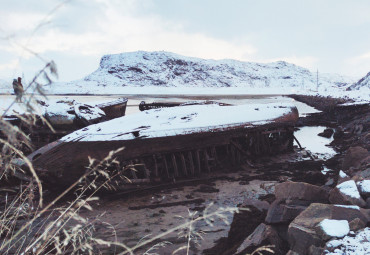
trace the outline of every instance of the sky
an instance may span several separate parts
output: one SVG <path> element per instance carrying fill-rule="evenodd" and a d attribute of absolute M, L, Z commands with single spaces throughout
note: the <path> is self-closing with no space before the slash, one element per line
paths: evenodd
<path fill-rule="evenodd" d="M 103 55 L 141 50 L 148 51 L 168 51 L 187 56 L 211 59 L 233 59 L 255 62 L 270 62 L 282 60 L 316 71 L 327 73 L 336 73 L 360 78 L 370 72 L 370 0 L 364 0 L 65 0 L 1 0 L 0 5 L 0 80 L 7 80 L 20 76 L 28 80 L 49 61 L 53 60 L 58 67 L 59 81 L 68 81 L 80 79 L 96 70 Z"/>

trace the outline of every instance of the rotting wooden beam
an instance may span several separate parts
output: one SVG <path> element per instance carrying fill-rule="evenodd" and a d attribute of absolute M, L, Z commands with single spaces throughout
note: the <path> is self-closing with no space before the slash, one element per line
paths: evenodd
<path fill-rule="evenodd" d="M 162 156 L 162 159 L 164 167 L 167 177 L 168 178 L 170 178 L 170 176 L 167 162 L 166 157 L 166 156 L 164 153 Z"/>
<path fill-rule="evenodd" d="M 196 150 L 195 153 L 195 157 L 197 169 L 197 173 L 200 174 L 201 172 L 201 166 L 200 157 L 199 153 L 200 154 L 199 150 Z"/>
<path fill-rule="evenodd" d="M 131 172 L 133 179 L 138 179 L 136 172 L 136 169 L 135 169 L 133 161 L 130 161 L 129 163 Z"/>
<path fill-rule="evenodd" d="M 235 166 L 236 164 L 235 158 L 236 159 L 235 153 L 235 149 L 233 145 L 231 143 L 230 148 L 230 157 L 232 165 Z"/>
<path fill-rule="evenodd" d="M 156 177 L 160 176 L 158 174 L 158 168 L 157 159 L 155 154 L 153 154 L 154 169 L 154 176 Z"/>
<path fill-rule="evenodd" d="M 193 177 L 195 173 L 195 171 L 194 163 L 192 153 L 190 150 L 188 153 L 188 157 L 190 165 L 190 172 Z"/>
<path fill-rule="evenodd" d="M 171 155 L 173 167 L 174 169 L 174 176 L 177 177 L 179 176 L 178 165 L 177 167 L 176 157 L 174 153 L 171 154 Z"/>
<path fill-rule="evenodd" d="M 185 176 L 188 176 L 188 173 L 186 163 L 185 158 L 183 153 L 180 153 L 180 158 L 182 165 L 182 169 Z"/>
<path fill-rule="evenodd" d="M 208 156 L 207 149 L 204 149 L 203 152 L 204 157 L 202 158 L 204 158 L 205 166 L 207 173 L 210 173 L 210 169 L 208 160 Z"/>

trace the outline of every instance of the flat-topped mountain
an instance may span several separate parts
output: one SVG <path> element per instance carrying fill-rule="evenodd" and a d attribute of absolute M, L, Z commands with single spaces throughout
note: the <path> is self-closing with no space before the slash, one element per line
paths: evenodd
<path fill-rule="evenodd" d="M 166 52 L 149 52 L 140 51 L 134 52 L 102 56 L 99 68 L 94 72 L 82 80 L 91 83 L 97 86 L 135 86 L 192 87 L 264 87 L 301 87 L 307 89 L 316 89 L 317 85 L 317 78 L 316 73 L 312 73 L 307 69 L 282 61 L 270 63 L 263 63 L 245 62 L 233 60 L 209 60 L 182 56 L 177 54 Z M 328 74 L 319 74 L 319 84 L 323 86 L 333 86 L 335 87 L 346 86 L 354 82 L 352 79 L 344 76 Z M 77 83 L 80 81 L 75 81 L 72 83 Z"/>

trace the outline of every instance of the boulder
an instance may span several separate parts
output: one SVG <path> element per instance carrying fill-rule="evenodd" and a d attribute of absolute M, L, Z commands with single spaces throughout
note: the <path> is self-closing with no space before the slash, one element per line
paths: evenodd
<path fill-rule="evenodd" d="M 329 128 L 326 129 L 322 132 L 317 135 L 319 136 L 323 136 L 321 137 L 329 138 L 333 135 L 334 131 L 333 129 Z"/>
<path fill-rule="evenodd" d="M 365 170 L 356 172 L 355 175 L 356 175 L 365 179 L 368 178 L 370 178 L 370 168 L 366 169 Z"/>
<path fill-rule="evenodd" d="M 365 207 L 366 205 L 365 201 L 362 199 L 356 185 L 355 181 L 351 180 L 349 180 L 338 185 L 333 189 L 330 192 L 329 200 L 332 204 L 353 205 L 357 205 L 361 207 Z"/>
<path fill-rule="evenodd" d="M 276 185 L 275 190 L 275 195 L 277 200 L 284 200 L 282 199 L 291 200 L 297 200 L 308 201 L 307 205 L 313 202 L 324 203 L 328 202 L 329 194 L 327 190 L 317 186 L 311 184 L 300 182 L 284 182 Z"/>
<path fill-rule="evenodd" d="M 318 246 L 311 245 L 308 252 L 309 255 L 320 255 L 324 254 L 325 249 L 321 247 L 316 247 Z"/>
<path fill-rule="evenodd" d="M 262 201 L 255 199 L 248 198 L 244 200 L 241 207 L 245 208 L 246 207 L 253 207 L 262 212 L 267 212 L 268 208 L 269 210 L 270 204 L 266 201 Z"/>
<path fill-rule="evenodd" d="M 311 245 L 318 247 L 322 247 L 326 243 L 316 231 L 316 228 L 319 223 L 326 219 L 342 220 L 346 220 L 349 222 L 357 218 L 358 218 L 367 224 L 367 216 L 364 215 L 358 206 L 354 206 L 336 205 L 326 204 L 312 203 L 309 207 L 296 217 L 290 224 L 288 230 L 288 240 L 290 244 L 290 249 L 302 255 L 308 254 L 308 251 Z"/>
<path fill-rule="evenodd" d="M 349 227 L 351 231 L 357 231 L 366 227 L 366 223 L 365 222 L 358 218 L 355 219 L 349 222 Z"/>
<path fill-rule="evenodd" d="M 243 204 L 238 206 L 241 209 L 239 213 L 235 213 L 228 233 L 226 238 L 221 238 L 214 247 L 212 247 L 203 251 L 204 254 L 219 254 L 220 251 L 223 251 L 223 254 L 234 254 L 238 248 L 248 236 L 252 234 L 255 229 L 262 223 L 266 217 L 267 207 L 266 210 L 262 209 L 266 206 L 258 203 L 262 201 L 245 200 Z M 242 210 L 245 208 L 249 210 Z"/>
<path fill-rule="evenodd" d="M 320 236 L 322 240 L 327 241 L 333 238 L 341 238 L 345 236 L 349 233 L 350 229 L 350 228 L 349 224 L 347 220 L 324 219 L 315 227 L 316 233 Z"/>
<path fill-rule="evenodd" d="M 351 167 L 358 168 L 360 165 L 363 159 L 364 159 L 370 155 L 370 153 L 365 148 L 358 146 L 354 146 L 356 147 L 351 147 L 348 149 L 344 158 L 342 166 L 343 170 L 347 170 Z"/>
<path fill-rule="evenodd" d="M 359 191 L 361 195 L 362 196 L 366 198 L 370 197 L 370 180 L 363 180 L 361 181 L 360 181 L 356 183 Z"/>
<path fill-rule="evenodd" d="M 283 243 L 275 229 L 271 226 L 261 223 L 255 230 L 252 234 L 248 236 L 238 248 L 236 253 L 243 253 L 241 254 L 249 253 L 253 252 L 256 248 L 266 245 L 271 245 L 275 246 L 272 249 L 274 250 L 275 254 L 282 254 L 283 244 Z"/>
<path fill-rule="evenodd" d="M 366 199 L 366 204 L 365 208 L 370 209 L 370 197 Z"/>
<path fill-rule="evenodd" d="M 289 223 L 303 211 L 307 208 L 307 206 L 297 205 L 289 205 L 285 204 L 285 200 L 275 200 L 270 206 L 266 217 L 265 222 L 269 224 L 284 223 Z"/>

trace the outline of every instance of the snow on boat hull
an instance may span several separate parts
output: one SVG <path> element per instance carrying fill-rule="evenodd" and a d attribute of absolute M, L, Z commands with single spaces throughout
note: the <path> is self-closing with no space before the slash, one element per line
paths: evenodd
<path fill-rule="evenodd" d="M 244 160 L 263 155 L 274 154 L 292 149 L 293 143 L 293 127 L 298 118 L 298 110 L 293 106 L 288 106 L 272 104 L 265 105 L 225 106 L 214 105 L 188 106 L 150 110 L 134 115 L 97 124 L 75 132 L 41 148 L 33 153 L 29 157 L 42 178 L 47 179 L 49 183 L 61 183 L 68 184 L 78 179 L 85 171 L 86 167 L 89 163 L 88 157 L 100 160 L 104 159 L 110 151 L 125 147 L 123 151 L 116 155 L 118 160 L 124 165 L 139 163 L 143 166 L 127 174 L 133 183 L 157 180 L 163 180 L 198 175 L 204 172 L 210 172 L 223 162 L 228 162 L 234 165 L 239 164 Z"/>

